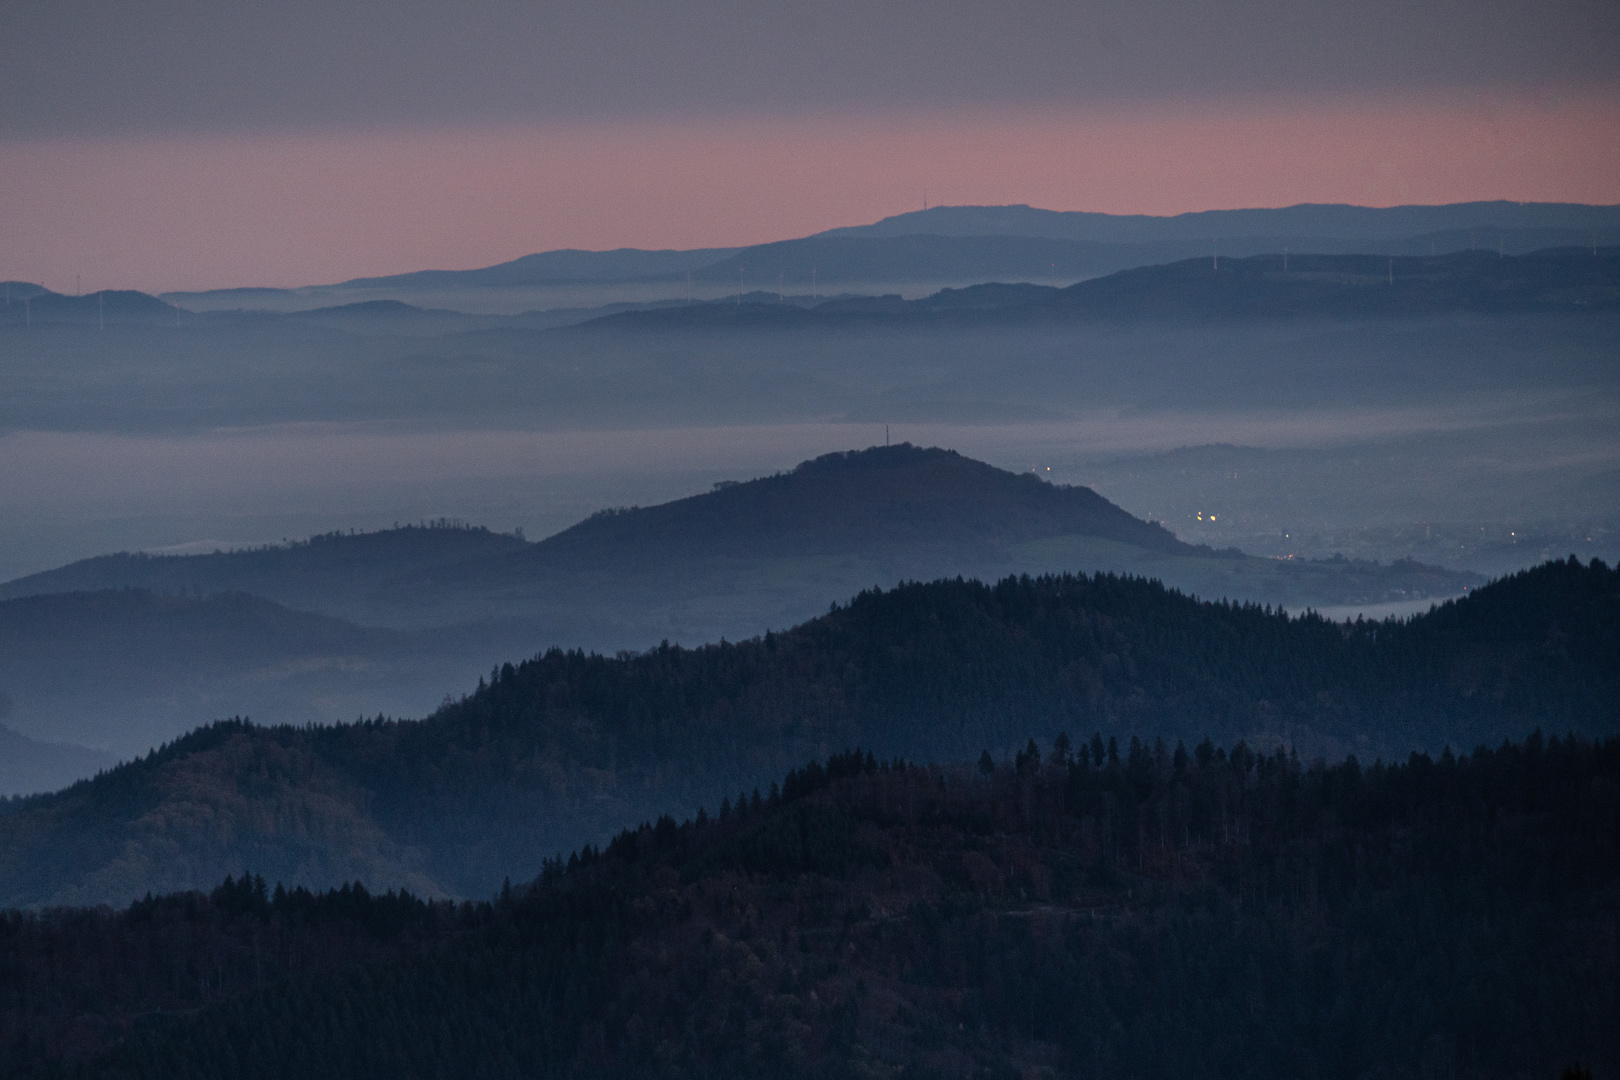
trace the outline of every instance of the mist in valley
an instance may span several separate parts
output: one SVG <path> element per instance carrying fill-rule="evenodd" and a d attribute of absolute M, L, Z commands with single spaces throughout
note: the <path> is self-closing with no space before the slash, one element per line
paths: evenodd
<path fill-rule="evenodd" d="M 382 308 L 306 315 L 184 313 L 165 323 L 3 325 L 0 335 L 0 479 L 10 513 L 0 520 L 0 581 L 115 551 L 197 556 L 445 519 L 539 541 L 605 509 L 657 505 L 788 470 L 817 455 L 893 442 L 939 447 L 1056 485 L 1086 485 L 1135 516 L 1161 523 L 1186 542 L 1277 560 L 1412 561 L 1474 575 L 1455 584 L 1329 592 L 1086 547 L 1029 545 L 997 555 L 851 557 L 689 573 L 711 583 L 685 599 L 547 585 L 531 599 L 445 599 L 412 608 L 273 592 L 283 605 L 355 623 L 351 639 L 305 638 L 310 629 L 253 629 L 210 659 L 153 641 L 149 664 L 67 692 L 12 655 L 10 728 L 34 739 L 128 757 L 212 719 L 245 714 L 264 722 L 325 723 L 369 715 L 424 716 L 497 663 L 557 646 L 615 650 L 750 637 L 804 620 L 861 589 L 919 576 L 1110 569 L 1162 578 L 1199 595 L 1317 608 L 1336 618 L 1406 616 L 1478 582 L 1568 554 L 1612 560 L 1620 553 L 1620 369 L 1614 361 L 1620 321 L 1611 315 L 997 325 L 651 329 L 613 324 L 462 327 L 462 318 Z M 365 625 L 431 637 L 361 641 Z M 97 655 L 78 630 L 56 647 Z M 160 586 L 204 602 L 211 585 Z"/>
<path fill-rule="evenodd" d="M 1582 318 L 1456 318 L 1400 322 L 1004 329 L 642 333 L 593 328 L 455 333 L 365 332 L 259 322 L 97 330 L 72 326 L 0 329 L 0 480 L 15 511 L 0 526 L 0 579 L 113 550 L 207 550 L 448 516 L 539 539 L 607 506 L 647 505 L 708 490 L 715 482 L 764 476 L 821 453 L 891 441 L 940 446 L 1061 483 L 1081 483 L 1192 541 L 1272 555 L 1410 557 L 1499 575 L 1553 550 L 1611 552 L 1620 473 L 1615 319 L 1595 314 Z"/>
<path fill-rule="evenodd" d="M 422 3 L 8 5 L 0 49 L 0 1077 L 241 1078 L 1112 1080 L 1125 1076 L 1620 1079 L 1620 236 L 1620 5 L 1120 3 Z"/>

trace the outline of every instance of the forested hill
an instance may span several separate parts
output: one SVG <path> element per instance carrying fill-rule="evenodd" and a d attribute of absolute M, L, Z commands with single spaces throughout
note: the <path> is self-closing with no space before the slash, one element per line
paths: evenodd
<path fill-rule="evenodd" d="M 1087 487 L 1047 484 L 1032 474 L 1012 473 L 947 450 L 901 444 L 825 455 L 773 476 L 716 484 L 713 491 L 654 506 L 606 510 L 538 543 L 448 521 L 363 534 L 326 534 L 293 544 L 205 555 L 157 556 L 121 554 L 92 558 L 0 585 L 0 597 L 133 586 L 168 592 L 241 591 L 367 625 L 414 629 L 496 622 L 510 628 L 510 647 L 490 654 L 519 656 L 553 643 L 615 651 L 670 639 L 690 644 L 795 624 L 866 586 L 958 575 L 994 580 L 1011 573 L 1104 570 L 1153 576 L 1200 596 L 1242 598 L 1297 608 L 1454 595 L 1484 579 L 1410 561 L 1387 566 L 1346 560 L 1280 561 L 1186 545 L 1161 525 L 1137 518 Z"/>
<path fill-rule="evenodd" d="M 843 555 L 892 556 L 910 548 L 925 547 L 968 571 L 1010 544 L 1065 535 L 1089 536 L 1160 554 L 1195 554 L 1162 526 L 1136 518 L 1088 488 L 1050 485 L 1029 474 L 1014 474 L 949 451 L 900 445 L 824 455 L 784 473 L 744 482 L 718 484 L 712 492 L 651 507 L 604 511 L 539 543 L 453 523 L 428 523 L 372 533 L 319 535 L 297 543 L 205 555 L 163 556 L 121 554 L 96 557 L 0 585 L 0 598 L 131 586 L 172 591 L 243 591 L 333 614 L 354 615 L 344 601 L 373 595 L 384 588 L 403 605 L 436 589 L 470 587 L 486 593 L 509 591 L 540 571 L 552 586 L 573 573 L 644 576 L 651 566 L 722 556 Z"/>
<path fill-rule="evenodd" d="M 815 1078 L 1220 1077 L 1611 1077 L 1620 1066 L 1620 956 L 1620 742 L 1536 735 L 1516 744 L 1383 765 L 1306 766 L 1289 753 L 1136 740 L 1027 747 L 1010 761 L 924 767 L 847 751 L 682 823 L 666 815 L 547 866 L 537 881 L 461 906 L 351 885 L 318 895 L 248 874 L 202 892 L 147 898 L 120 912 L 68 910 L 0 916 L 0 1071 L 9 1077 L 408 1079 L 435 1077 Z"/>
<path fill-rule="evenodd" d="M 1137 518 L 1086 487 L 1052 485 L 1029 473 L 1015 474 L 943 449 L 913 447 L 908 443 L 821 456 L 787 472 L 745 483 L 717 484 L 715 492 L 629 513 L 597 515 L 538 544 L 532 557 L 543 560 L 589 550 L 612 555 L 632 551 L 644 559 L 662 553 L 690 558 L 691 554 L 870 548 L 915 544 L 981 547 L 1070 534 L 1098 537 L 1161 553 L 1189 554 L 1194 551 L 1161 525 Z"/>
<path fill-rule="evenodd" d="M 283 880 L 322 884 L 354 878 L 450 895 L 477 895 L 534 870 L 540 857 L 660 811 L 716 804 L 722 792 L 763 782 L 797 762 L 844 745 L 940 760 L 1007 754 L 1031 735 L 1144 732 L 1194 743 L 1207 736 L 1261 746 L 1293 745 L 1302 756 L 1404 757 L 1409 748 L 1475 747 L 1536 729 L 1610 734 L 1620 727 L 1620 572 L 1569 560 L 1519 574 L 1404 624 L 1341 624 L 1184 597 L 1149 581 L 1107 575 L 1005 580 L 994 586 L 955 580 L 863 593 L 847 605 L 785 633 L 694 649 L 670 647 L 614 658 L 554 650 L 521 665 L 504 665 L 473 693 L 421 722 L 373 722 L 316 730 L 216 724 L 141 760 L 57 794 L 9 803 L 0 818 L 0 904 L 122 901 L 149 891 L 199 886 L 247 863 Z"/>

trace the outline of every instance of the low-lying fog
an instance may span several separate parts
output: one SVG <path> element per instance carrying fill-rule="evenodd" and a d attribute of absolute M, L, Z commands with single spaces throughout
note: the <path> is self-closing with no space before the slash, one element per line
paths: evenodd
<path fill-rule="evenodd" d="M 882 443 L 882 424 L 830 422 L 595 431 L 417 430 L 395 423 L 291 424 L 187 434 L 15 432 L 0 438 L 0 480 L 9 510 L 0 520 L 0 581 L 114 549 L 194 551 L 281 541 L 339 528 L 373 529 L 445 515 L 538 539 L 607 506 L 648 505 L 709 490 L 716 481 L 767 475 L 824 452 Z M 1100 414 L 1075 421 L 1002 425 L 890 424 L 888 438 L 948 447 L 1012 470 L 1033 471 L 1057 483 L 1086 483 L 1137 515 L 1163 521 L 1185 540 L 1279 556 L 1408 558 L 1495 574 L 1569 552 L 1614 559 L 1620 542 L 1620 424 L 1610 410 L 1569 407 L 1564 413 L 1506 420 L 1491 412 L 1384 409 L 1262 414 Z"/>
<path fill-rule="evenodd" d="M 164 294 L 166 299 L 192 312 L 236 311 L 245 308 L 276 312 L 301 312 L 379 300 L 400 300 L 419 307 L 485 315 L 516 315 L 535 312 L 575 312 L 609 305 L 658 303 L 672 300 L 719 301 L 737 296 L 739 282 L 667 281 L 549 283 L 519 286 L 471 288 L 464 286 L 430 288 L 323 286 L 299 289 Z M 825 283 L 813 294 L 802 281 L 783 286 L 776 277 L 756 275 L 741 282 L 742 291 L 775 294 L 784 287 L 787 300 L 808 303 L 834 295 L 899 295 L 910 300 L 928 296 L 944 288 L 959 288 L 981 283 L 977 280 L 883 281 L 840 280 Z M 1036 285 L 1072 286 L 1077 278 L 1028 279 Z"/>
<path fill-rule="evenodd" d="M 1620 319 L 1608 315 L 1132 326 L 1066 325 L 779 330 L 540 329 L 383 314 L 211 316 L 164 326 L 0 325 L 0 581 L 117 550 L 200 552 L 447 517 L 539 539 L 606 507 L 654 504 L 784 469 L 823 453 L 899 441 L 946 447 L 1008 469 L 1092 487 L 1134 514 L 1161 521 L 1185 540 L 1282 558 L 1405 558 L 1494 576 L 1565 554 L 1620 559 Z M 246 662 L 194 679 L 190 653 L 158 650 L 150 687 L 85 682 L 80 696 L 12 672 L 10 729 L 56 746 L 27 745 L 29 769 L 0 770 L 0 793 L 51 789 L 221 715 L 304 722 L 368 714 L 423 715 L 447 693 L 463 693 L 490 662 L 530 648 L 447 636 L 430 655 L 377 646 L 366 665 Z M 1405 615 L 1429 606 L 1428 599 L 1370 607 L 1329 610 L 1333 617 Z M 854 589 L 841 577 L 836 595 L 794 609 L 815 612 Z"/>
<path fill-rule="evenodd" d="M 1494 574 L 1567 552 L 1615 557 L 1620 481 L 1620 319 L 1600 315 L 1172 326 L 650 333 L 598 329 L 445 333 L 383 323 L 362 330 L 264 317 L 175 327 L 0 327 L 0 581 L 114 549 L 199 550 L 448 516 L 539 538 L 606 506 L 647 505 L 778 470 L 824 452 L 892 440 L 945 446 L 1004 467 L 1091 486 L 1135 514 L 1161 520 L 1185 539 L 1270 555 L 1406 557 Z"/>

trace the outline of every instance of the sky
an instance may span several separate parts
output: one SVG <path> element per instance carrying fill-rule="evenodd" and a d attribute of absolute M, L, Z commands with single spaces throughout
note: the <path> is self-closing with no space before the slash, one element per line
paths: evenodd
<path fill-rule="evenodd" d="M 1314 0 L 799 2 L 302 0 L 203 5 L 192 0 L 0 0 L 0 275 L 59 289 L 291 286 L 418 269 L 476 267 L 551 248 L 737 246 L 875 220 L 925 203 L 1028 204 L 1060 209 L 1163 214 L 1227 207 L 1340 201 L 1379 205 L 1494 199 L 1620 203 L 1620 5 L 1610 0 L 1419 2 Z"/>

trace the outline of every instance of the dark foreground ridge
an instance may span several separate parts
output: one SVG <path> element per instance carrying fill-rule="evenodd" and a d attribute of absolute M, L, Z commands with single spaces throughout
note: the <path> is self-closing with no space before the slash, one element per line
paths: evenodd
<path fill-rule="evenodd" d="M 1620 1062 L 1620 948 L 1613 914 L 1620 890 L 1620 741 L 1537 735 L 1519 744 L 1391 764 L 1304 765 L 1290 753 L 1061 737 L 1044 753 L 1032 742 L 1011 761 L 927 768 L 850 751 L 680 823 L 666 816 L 548 865 L 537 880 L 488 902 L 451 904 L 351 885 L 321 895 L 232 877 L 211 892 L 150 897 L 121 912 L 70 910 L 0 916 L 0 1071 L 11 1077 L 421 1079 L 429 1077 L 1276 1077 L 1550 1076 L 1580 1060 L 1606 1078 Z"/>
<path fill-rule="evenodd" d="M 1620 570 L 1567 560 L 1519 574 L 1408 622 L 1338 624 L 1249 606 L 1199 602 L 1149 581 L 1108 575 L 1007 579 L 994 586 L 959 580 L 870 592 L 788 632 L 694 649 L 667 647 L 613 658 L 557 649 L 496 671 L 473 692 L 418 723 L 383 719 L 314 729 L 216 723 L 143 758 L 58 793 L 0 803 L 0 905 L 123 903 L 145 892 L 197 888 L 247 864 L 273 878 L 319 886 L 357 879 L 434 896 L 484 896 L 504 877 L 535 873 L 540 858 L 654 814 L 708 804 L 839 746 L 864 745 L 881 755 L 956 761 L 1067 731 L 1156 732 L 1169 739 L 1293 747 L 1306 756 L 1403 758 L 1408 750 L 1493 744 L 1537 727 L 1603 736 L 1620 730 Z"/>

